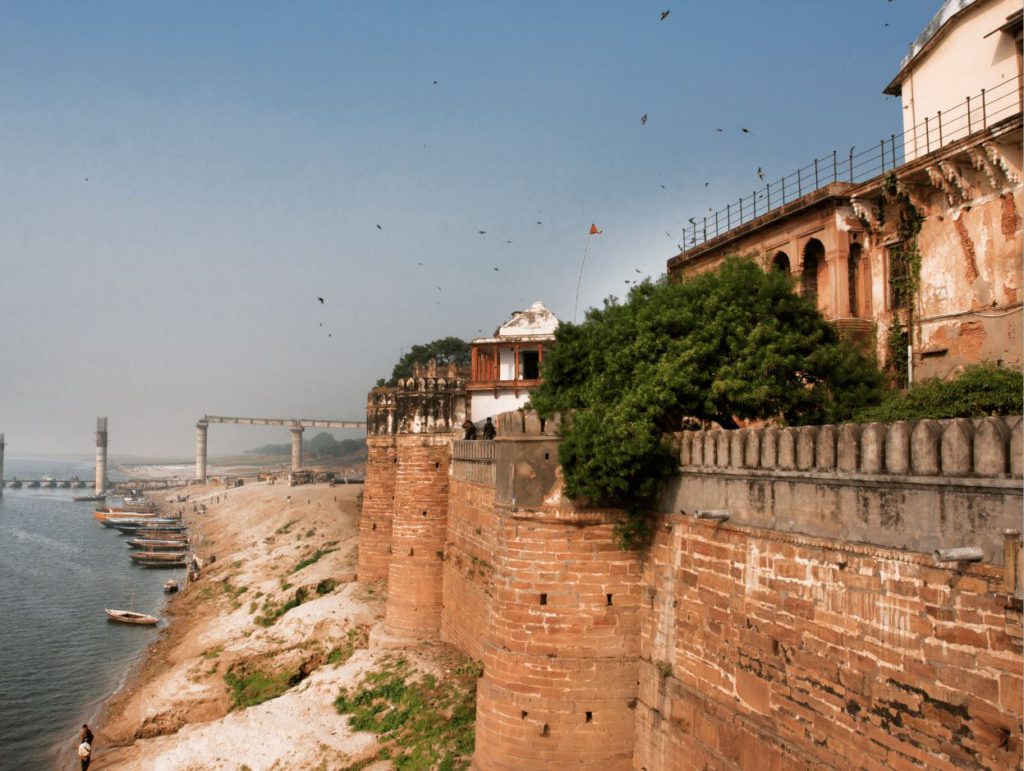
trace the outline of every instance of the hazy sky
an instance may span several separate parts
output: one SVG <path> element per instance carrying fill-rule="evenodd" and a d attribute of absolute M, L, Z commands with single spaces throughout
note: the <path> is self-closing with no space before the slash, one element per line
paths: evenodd
<path fill-rule="evenodd" d="M 937 0 L 780 1 L 658 0 L 467 2 L 5 2 L 0 45 L 0 426 L 10 452 L 91 452 L 96 415 L 108 415 L 112 453 L 189 455 L 194 449 L 195 422 L 202 414 L 363 419 L 366 392 L 410 345 L 448 335 L 475 337 L 540 298 L 560 317 L 571 319 L 580 259 L 592 221 L 605 232 L 592 240 L 581 292 L 582 308 L 624 291 L 626 279 L 662 273 L 688 218 L 751 192 L 759 165 L 773 179 L 837 148 L 865 147 L 901 128 L 899 101 L 881 96 L 910 43 L 940 5 Z M 287 430 L 212 427 L 211 454 L 289 440 Z"/>

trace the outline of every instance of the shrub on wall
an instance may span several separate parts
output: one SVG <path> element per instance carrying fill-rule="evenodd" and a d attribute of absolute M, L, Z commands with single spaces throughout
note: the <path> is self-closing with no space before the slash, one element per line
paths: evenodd
<path fill-rule="evenodd" d="M 556 345 L 544 360 L 542 385 L 532 396 L 532 405 L 543 417 L 557 411 L 568 414 L 559 451 L 567 495 L 605 505 L 624 506 L 632 514 L 620 534 L 625 542 L 642 535 L 643 514 L 677 464 L 663 438 L 689 418 L 713 421 L 727 428 L 737 428 L 737 420 L 771 418 L 790 424 L 833 422 L 849 418 L 855 410 L 881 399 L 881 377 L 875 365 L 839 336 L 812 304 L 795 293 L 791 276 L 778 271 L 764 272 L 751 259 L 729 257 L 719 269 L 680 282 L 648 281 L 634 288 L 624 304 L 610 297 L 601 309 L 591 309 L 582 325 L 563 323 L 556 333 Z"/>
<path fill-rule="evenodd" d="M 1021 414 L 1024 395 L 1024 376 L 1019 370 L 1003 369 L 991 364 L 979 364 L 967 368 L 953 380 L 928 379 L 915 384 L 906 391 L 890 394 L 880 405 L 858 410 L 854 419 L 863 422 L 878 421 L 887 422 L 928 418 L 937 419 L 964 417 L 982 417 L 994 414 L 1003 415 Z"/>

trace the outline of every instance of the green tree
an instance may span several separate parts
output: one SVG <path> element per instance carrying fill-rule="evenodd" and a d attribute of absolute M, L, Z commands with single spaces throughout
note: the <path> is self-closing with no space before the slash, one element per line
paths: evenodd
<path fill-rule="evenodd" d="M 397 362 L 393 369 L 391 378 L 385 382 L 378 380 L 378 385 L 396 386 L 399 379 L 413 376 L 413 364 L 426 364 L 429 360 L 434 359 L 440 368 L 453 362 L 462 369 L 470 364 L 470 344 L 458 337 L 445 337 L 423 345 L 416 345 Z"/>
<path fill-rule="evenodd" d="M 583 324 L 561 324 L 556 335 L 556 346 L 544 359 L 542 384 L 532 396 L 532 404 L 544 417 L 559 410 L 567 415 L 560 450 L 567 495 L 603 504 L 625 506 L 638 517 L 676 466 L 664 440 L 665 433 L 681 428 L 686 417 L 714 421 L 726 428 L 737 428 L 736 420 L 772 418 L 788 424 L 829 423 L 849 418 L 855 409 L 878 402 L 883 392 L 878 368 L 849 343 L 840 340 L 834 327 L 805 299 L 795 294 L 792 278 L 779 271 L 764 272 L 749 258 L 729 257 L 719 269 L 681 282 L 646 282 L 633 288 L 624 304 L 610 297 L 601 309 L 590 309 Z"/>

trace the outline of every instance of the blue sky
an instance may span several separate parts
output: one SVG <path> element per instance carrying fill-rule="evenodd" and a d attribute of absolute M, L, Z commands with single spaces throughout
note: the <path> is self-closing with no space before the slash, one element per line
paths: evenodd
<path fill-rule="evenodd" d="M 605 232 L 592 240 L 580 295 L 583 308 L 627 289 L 626 280 L 662 273 L 687 219 L 753 191 L 759 165 L 773 179 L 833 150 L 872 144 L 900 128 L 900 105 L 881 94 L 911 42 L 940 5 L 935 0 L 607 2 L 188 3 L 178 2 L 7 2 L 0 32 L 0 426 L 11 452 L 90 452 L 96 415 L 109 415 L 112 452 L 187 455 L 193 447 L 195 421 L 202 413 L 361 419 L 367 390 L 409 346 L 445 335 L 476 336 L 538 299 L 569 320 L 587 231 L 593 221 Z M 210 433 L 213 454 L 287 440 L 287 431 L 219 428 Z"/>

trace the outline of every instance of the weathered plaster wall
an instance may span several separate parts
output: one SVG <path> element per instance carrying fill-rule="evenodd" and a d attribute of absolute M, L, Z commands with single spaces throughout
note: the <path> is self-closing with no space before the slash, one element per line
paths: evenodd
<path fill-rule="evenodd" d="M 935 568 L 919 554 L 701 521 L 670 514 L 658 522 L 654 544 L 646 555 L 635 769 L 867 769 L 1018 768 L 1021 760 L 1022 648 L 1021 601 L 1003 587 L 1003 571 L 984 565 L 964 570 Z"/>

